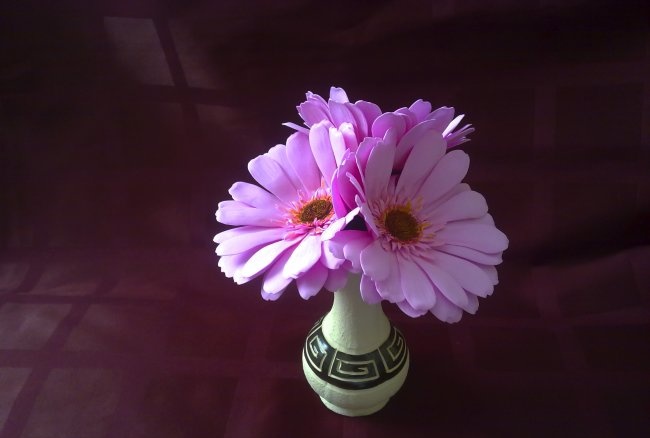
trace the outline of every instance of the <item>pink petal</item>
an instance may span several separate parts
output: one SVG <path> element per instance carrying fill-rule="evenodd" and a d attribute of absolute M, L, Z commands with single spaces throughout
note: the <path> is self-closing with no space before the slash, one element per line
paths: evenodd
<path fill-rule="evenodd" d="M 367 126 L 371 127 L 376 119 L 382 114 L 380 107 L 373 103 L 364 101 L 356 101 L 354 105 L 360 110 L 364 117 L 367 122 Z M 370 132 L 370 128 L 368 131 L 361 133 L 363 137 L 359 138 L 360 141 L 365 137 L 369 136 Z"/>
<path fill-rule="evenodd" d="M 235 201 L 241 202 L 253 207 L 259 208 L 272 209 L 280 202 L 279 199 L 260 187 L 256 185 L 245 182 L 237 182 L 229 189 L 229 193 Z"/>
<path fill-rule="evenodd" d="M 498 265 L 503 261 L 502 259 L 501 252 L 492 254 L 485 253 L 471 248 L 461 246 L 444 244 L 446 245 L 437 246 L 436 250 L 462 258 L 472 262 L 488 265 Z"/>
<path fill-rule="evenodd" d="M 322 251 L 320 259 L 320 263 L 324 265 L 327 269 L 338 269 L 343 263 L 346 259 L 336 257 L 332 252 L 335 245 L 330 241 L 322 241 Z"/>
<path fill-rule="evenodd" d="M 393 113 L 384 113 L 376 119 L 372 125 L 371 132 L 372 130 L 372 136 L 382 138 L 392 128 L 397 136 L 400 137 L 406 132 L 406 119 L 404 116 Z"/>
<path fill-rule="evenodd" d="M 394 148 L 387 144 L 380 142 L 376 146 L 370 153 L 365 171 L 364 179 L 363 183 L 365 188 L 366 199 L 370 200 L 377 199 L 385 190 L 388 184 L 392 172 L 394 153 Z"/>
<path fill-rule="evenodd" d="M 479 301 L 477 296 L 472 294 L 468 294 L 468 305 L 463 309 L 467 312 L 471 314 L 475 314 L 479 307 Z"/>
<path fill-rule="evenodd" d="M 303 299 L 307 299 L 317 294 L 323 287 L 328 276 L 328 269 L 318 262 L 313 267 L 306 272 L 300 277 L 296 279 L 296 284 L 300 295 Z"/>
<path fill-rule="evenodd" d="M 454 117 L 455 109 L 452 107 L 440 107 L 429 114 L 426 118 L 428 120 L 436 120 L 436 130 L 442 132 L 447 127 Z"/>
<path fill-rule="evenodd" d="M 464 117 L 464 115 L 459 115 L 450 122 L 443 132 L 443 136 L 446 136 L 453 131 Z"/>
<path fill-rule="evenodd" d="M 408 131 L 399 141 L 396 148 L 395 161 L 395 167 L 401 169 L 404 165 L 409 153 L 417 142 L 427 135 L 430 132 L 440 133 L 441 131 L 434 129 L 435 121 L 425 121 L 418 124 Z M 446 147 L 441 153 L 436 150 L 432 151 L 430 160 L 437 162 L 445 151 Z"/>
<path fill-rule="evenodd" d="M 381 281 L 387 279 L 391 271 L 391 263 L 395 261 L 388 252 L 384 250 L 378 240 L 377 239 L 360 252 L 360 262 L 364 274 L 371 277 L 375 281 Z"/>
<path fill-rule="evenodd" d="M 287 139 L 287 156 L 290 163 L 295 172 L 308 192 L 314 191 L 320 187 L 321 183 L 321 173 L 312 154 L 308 136 L 301 133 L 295 133 Z"/>
<path fill-rule="evenodd" d="M 268 270 L 264 276 L 262 288 L 262 296 L 268 300 L 276 300 L 284 291 L 293 279 L 287 277 L 282 275 L 283 268 L 292 252 L 288 251 L 282 255 L 272 267 Z"/>
<path fill-rule="evenodd" d="M 250 231 L 229 239 L 218 245 L 215 253 L 220 256 L 227 255 L 238 254 L 259 246 L 275 241 L 281 240 L 286 231 L 281 228 L 263 228 L 259 230 Z"/>
<path fill-rule="evenodd" d="M 239 285 L 248 281 L 252 278 L 240 277 L 239 272 L 250 257 L 254 254 L 255 250 L 251 250 L 240 254 L 220 257 L 218 264 L 224 274 L 229 278 L 233 278 Z"/>
<path fill-rule="evenodd" d="M 344 103 L 349 101 L 348 97 L 344 89 L 339 87 L 333 87 L 333 85 L 330 89 L 330 93 L 329 98 L 331 101 Z"/>
<path fill-rule="evenodd" d="M 303 103 L 298 106 L 298 112 L 301 117 L 305 122 L 307 126 L 311 126 L 324 120 L 329 120 L 329 113 L 327 109 L 327 105 L 323 102 L 322 104 L 311 101 L 308 101 Z"/>
<path fill-rule="evenodd" d="M 429 311 L 434 315 L 440 320 L 444 322 L 451 323 L 455 323 L 459 321 L 462 317 L 462 309 L 454 305 L 450 302 L 443 296 L 439 296 L 434 307 Z"/>
<path fill-rule="evenodd" d="M 309 137 L 309 141 L 314 158 L 326 182 L 329 184 L 336 169 L 337 165 L 332 149 L 329 137 L 329 127 L 331 126 L 329 122 L 320 122 L 313 126 L 310 131 Z"/>
<path fill-rule="evenodd" d="M 487 214 L 488 207 L 484 197 L 479 193 L 472 191 L 464 191 L 447 200 L 442 204 L 438 206 L 434 212 L 428 216 L 427 220 L 431 223 L 444 223 L 461 220 L 479 218 Z"/>
<path fill-rule="evenodd" d="M 415 115 L 418 121 L 423 121 L 427 115 L 431 112 L 431 108 L 432 108 L 430 103 L 421 99 L 419 99 L 410 106 L 409 108 Z"/>
<path fill-rule="evenodd" d="M 508 239 L 503 233 L 493 226 L 480 224 L 468 224 L 461 221 L 448 223 L 444 228 L 437 232 L 437 236 L 440 241 L 446 244 L 462 246 L 493 254 L 504 251 L 508 246 Z"/>
<path fill-rule="evenodd" d="M 493 284 L 490 278 L 484 270 L 476 264 L 461 258 L 441 252 L 436 251 L 433 258 L 436 265 L 448 273 L 459 283 L 462 288 L 475 295 L 485 297 L 491 294 L 494 289 Z"/>
<path fill-rule="evenodd" d="M 346 153 L 347 149 L 343 135 L 339 130 L 333 127 L 329 127 L 329 132 L 330 142 L 334 156 L 337 167 L 343 160 L 344 154 Z"/>
<path fill-rule="evenodd" d="M 358 143 L 354 128 L 352 124 L 348 123 L 344 123 L 339 126 L 339 130 L 343 136 L 345 144 L 347 149 L 354 151 L 358 148 Z"/>
<path fill-rule="evenodd" d="M 231 228 L 223 231 L 215 235 L 213 239 L 214 243 L 221 243 L 228 239 L 254 231 L 257 231 L 266 229 L 265 227 L 243 226 L 244 227 Z"/>
<path fill-rule="evenodd" d="M 349 260 L 356 271 L 361 271 L 361 253 L 372 241 L 372 239 L 367 232 L 354 230 L 350 230 L 341 232 L 342 238 L 346 240 L 345 244 L 343 246 L 343 254 L 346 260 Z"/>
<path fill-rule="evenodd" d="M 245 277 L 253 277 L 269 267 L 279 256 L 297 243 L 296 239 L 288 241 L 282 240 L 263 247 L 252 256 L 241 269 L 241 275 Z"/>
<path fill-rule="evenodd" d="M 297 278 L 317 263 L 321 255 L 321 241 L 320 236 L 312 235 L 307 235 L 302 240 L 294 249 L 284 268 L 283 274 L 287 277 Z"/>
<path fill-rule="evenodd" d="M 399 302 L 405 299 L 404 295 L 401 288 L 400 279 L 400 272 L 396 256 L 394 253 L 390 253 L 391 258 L 390 269 L 388 277 L 384 280 L 374 282 L 379 293 L 382 297 L 390 302 L 395 303 Z"/>
<path fill-rule="evenodd" d="M 407 300 L 404 300 L 397 303 L 397 304 L 401 311 L 410 317 L 414 318 L 419 317 L 427 313 L 427 310 L 417 310 L 410 305 Z"/>
<path fill-rule="evenodd" d="M 434 131 L 428 131 L 414 146 L 409 154 L 396 186 L 396 193 L 404 193 L 414 194 L 418 190 L 425 178 L 427 178 L 438 161 L 443 155 L 446 148 L 446 143 L 438 132 Z"/>
<path fill-rule="evenodd" d="M 216 213 L 216 220 L 224 224 L 237 226 L 242 225 L 249 225 L 265 227 L 278 227 L 285 221 L 279 211 L 272 209 L 262 209 L 251 207 L 245 204 L 235 201 L 223 201 L 218 204 L 218 209 Z"/>
<path fill-rule="evenodd" d="M 291 122 L 284 122 L 286 123 L 282 123 L 282 125 L 293 129 L 301 133 L 308 134 L 309 132 L 309 130 L 308 129 L 304 127 Z"/>
<path fill-rule="evenodd" d="M 442 294 L 451 302 L 455 305 L 463 308 L 467 306 L 468 302 L 467 294 L 464 290 L 453 277 L 432 263 L 422 259 L 417 260 L 418 265 L 422 268 L 431 281 Z"/>
<path fill-rule="evenodd" d="M 328 277 L 323 287 L 329 291 L 334 292 L 339 290 L 343 288 L 346 284 L 349 273 L 343 269 L 339 269 L 335 270 L 328 270 Z"/>
<path fill-rule="evenodd" d="M 272 158 L 267 155 L 262 155 L 255 158 L 249 162 L 248 167 L 249 172 L 257 182 L 281 200 L 285 202 L 291 202 L 297 200 L 297 189 L 280 164 Z"/>
<path fill-rule="evenodd" d="M 361 296 L 364 301 L 369 304 L 375 304 L 381 302 L 382 298 L 379 294 L 374 283 L 371 278 L 365 275 L 362 275 L 360 283 L 360 290 Z"/>
<path fill-rule="evenodd" d="M 435 200 L 442 196 L 454 187 L 460 183 L 467 173 L 469 166 L 469 157 L 465 152 L 458 150 L 454 150 L 443 156 L 423 184 L 419 192 L 422 197 L 430 202 Z"/>
<path fill-rule="evenodd" d="M 287 155 L 287 146 L 279 144 L 273 147 L 266 154 L 276 161 L 282 168 L 287 176 L 291 181 L 292 185 L 297 189 L 304 189 L 303 185 L 298 173 L 290 162 Z"/>
<path fill-rule="evenodd" d="M 409 304 L 415 309 L 425 311 L 433 307 L 436 301 L 436 297 L 432 283 L 419 266 L 412 261 L 397 257 L 399 263 L 400 273 L 400 280 L 401 286 L 404 296 Z"/>
<path fill-rule="evenodd" d="M 348 107 L 352 105 L 341 103 L 330 100 L 329 103 L 329 109 L 330 111 L 332 124 L 337 128 L 343 123 L 351 123 L 355 122 L 355 118 L 353 114 Z"/>

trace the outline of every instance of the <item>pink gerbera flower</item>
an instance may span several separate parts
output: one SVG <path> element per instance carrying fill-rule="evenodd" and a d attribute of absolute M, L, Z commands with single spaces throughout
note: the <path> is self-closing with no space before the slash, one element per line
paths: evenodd
<path fill-rule="evenodd" d="M 324 287 L 332 291 L 339 290 L 345 283 L 348 273 L 339 268 L 343 260 L 334 258 L 328 249 L 329 242 L 322 242 L 321 234 L 336 218 L 332 203 L 330 182 L 337 165 L 331 142 L 325 147 L 311 147 L 306 133 L 298 132 L 288 138 L 286 145 L 275 146 L 269 152 L 250 161 L 248 167 L 250 174 L 262 187 L 244 182 L 237 182 L 228 190 L 233 199 L 219 203 L 216 217 L 219 222 L 237 227 L 217 234 L 214 239 L 218 245 L 216 251 L 220 257 L 219 265 L 225 274 L 240 285 L 263 274 L 262 291 L 263 298 L 276 300 L 294 279 L 300 294 L 306 300 Z M 312 136 L 322 133 L 331 134 L 326 126 L 313 131 Z M 332 136 L 341 139 L 333 131 Z"/>
<path fill-rule="evenodd" d="M 441 133 L 434 130 L 427 130 L 416 137 L 400 171 L 396 171 L 394 165 L 398 151 L 395 135 L 390 133 L 367 149 L 361 144 L 353 157 L 357 173 L 347 172 L 349 184 L 341 189 L 356 192 L 355 201 L 365 221 L 368 231 L 340 230 L 342 218 L 327 232 L 326 239 L 338 231 L 332 242 L 336 254 L 349 260 L 354 269 L 362 272 L 361 293 L 364 300 L 371 303 L 386 300 L 398 304 L 402 311 L 415 317 L 430 312 L 442 321 L 453 322 L 460 320 L 463 311 L 474 313 L 478 307 L 478 297 L 490 296 L 497 281 L 495 265 L 501 262 L 501 255 L 508 245 L 507 237 L 495 227 L 484 198 L 461 182 L 469 167 L 469 156 L 461 150 L 447 151 L 447 145 Z M 338 177 L 337 182 L 344 186 L 344 182 Z"/>

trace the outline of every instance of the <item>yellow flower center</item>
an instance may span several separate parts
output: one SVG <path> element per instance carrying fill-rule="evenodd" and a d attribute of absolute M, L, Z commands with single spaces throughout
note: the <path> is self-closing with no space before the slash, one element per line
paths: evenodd
<path fill-rule="evenodd" d="M 299 221 L 306 224 L 310 224 L 317 220 L 323 220 L 327 218 L 331 215 L 333 206 L 329 196 L 326 198 L 314 199 L 304 204 L 300 210 L 296 212 L 296 216 Z"/>
<path fill-rule="evenodd" d="M 425 224 L 421 223 L 412 214 L 410 204 L 405 206 L 395 206 L 387 210 L 382 214 L 381 221 L 382 228 L 395 239 L 403 243 L 409 243 L 418 241 L 422 235 Z"/>

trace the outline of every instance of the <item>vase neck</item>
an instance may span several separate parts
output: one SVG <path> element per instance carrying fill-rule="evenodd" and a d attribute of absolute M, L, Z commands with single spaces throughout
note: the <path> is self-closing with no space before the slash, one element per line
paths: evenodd
<path fill-rule="evenodd" d="M 360 289 L 360 274 L 350 274 L 346 286 L 334 293 L 334 300 L 332 308 L 323 321 L 323 332 L 326 338 L 334 348 L 350 354 L 359 354 L 374 350 L 386 340 L 390 331 L 390 324 L 384 313 L 380 303 L 374 304 L 365 303 L 361 298 Z"/>

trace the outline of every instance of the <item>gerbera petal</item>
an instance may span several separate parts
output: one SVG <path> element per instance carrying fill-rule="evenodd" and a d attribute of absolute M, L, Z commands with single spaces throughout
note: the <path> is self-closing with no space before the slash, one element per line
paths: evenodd
<path fill-rule="evenodd" d="M 370 276 L 375 281 L 380 281 L 384 280 L 389 276 L 392 259 L 389 253 L 383 249 L 379 241 L 375 240 L 373 242 L 360 252 L 360 262 L 364 274 Z"/>
<path fill-rule="evenodd" d="M 340 130 L 330 126 L 329 131 L 329 137 L 332 150 L 334 154 L 335 162 L 337 166 L 343 161 L 343 157 L 347 150 L 347 149 L 343 135 Z"/>
<path fill-rule="evenodd" d="M 320 187 L 321 183 L 321 175 L 311 150 L 308 135 L 300 133 L 295 133 L 287 139 L 287 155 L 292 167 L 302 182 L 307 191 L 313 191 Z"/>
<path fill-rule="evenodd" d="M 395 167 L 398 169 L 402 169 L 407 158 L 416 143 L 422 139 L 435 132 L 439 136 L 441 131 L 434 129 L 435 121 L 425 121 L 418 124 L 408 131 L 399 141 L 396 148 L 395 161 Z M 447 149 L 445 144 L 442 149 L 432 147 L 428 160 L 431 162 L 432 166 L 441 158 Z"/>
<path fill-rule="evenodd" d="M 427 115 L 431 112 L 431 106 L 430 102 L 422 100 L 423 99 L 419 99 L 413 103 L 409 108 L 410 111 L 414 113 L 418 121 L 423 121 Z"/>
<path fill-rule="evenodd" d="M 376 288 L 382 297 L 392 303 L 396 303 L 404 300 L 405 298 L 401 288 L 400 279 L 400 273 L 396 255 L 393 253 L 389 253 L 392 259 L 389 268 L 389 276 L 384 280 L 375 282 Z"/>
<path fill-rule="evenodd" d="M 325 102 L 321 103 L 317 103 L 312 101 L 307 101 L 300 104 L 297 108 L 299 114 L 304 121 L 307 126 L 311 126 L 324 120 L 329 120 L 329 114 L 327 110 L 327 105 Z"/>
<path fill-rule="evenodd" d="M 300 277 L 296 279 L 296 284 L 300 295 L 303 299 L 307 299 L 317 294 L 322 288 L 328 276 L 328 269 L 320 263 L 317 263 Z"/>
<path fill-rule="evenodd" d="M 468 294 L 468 305 L 463 309 L 467 312 L 471 314 L 475 314 L 479 307 L 479 301 L 477 296 L 472 294 Z"/>
<path fill-rule="evenodd" d="M 288 278 L 282 274 L 283 268 L 291 254 L 291 252 L 287 251 L 279 257 L 276 263 L 265 273 L 262 286 L 262 296 L 268 300 L 276 300 L 284 291 L 293 279 L 292 278 Z"/>
<path fill-rule="evenodd" d="M 309 129 L 308 129 L 303 126 L 301 126 L 291 122 L 284 122 L 286 123 L 282 123 L 282 125 L 293 129 L 297 131 L 302 133 L 307 134 L 309 133 Z"/>
<path fill-rule="evenodd" d="M 503 260 L 500 252 L 492 254 L 482 252 L 478 250 L 471 248 L 461 246 L 445 244 L 446 245 L 437 246 L 435 250 L 440 251 L 477 263 L 488 265 L 499 265 Z"/>
<path fill-rule="evenodd" d="M 251 277 L 258 274 L 268 268 L 282 253 L 286 251 L 292 246 L 296 245 L 297 240 L 284 240 L 272 243 L 263 247 L 256 252 L 252 256 L 241 269 L 241 275 L 245 277 Z"/>
<path fill-rule="evenodd" d="M 460 122 L 464 118 L 464 114 L 461 114 L 452 120 L 442 133 L 443 136 L 446 136 L 453 131 Z"/>
<path fill-rule="evenodd" d="M 402 172 L 399 177 L 396 188 L 396 193 L 416 193 L 419 188 L 426 177 L 428 177 L 434 167 L 443 154 L 446 149 L 446 144 L 439 132 L 433 131 L 428 131 L 413 147 L 404 165 Z"/>
<path fill-rule="evenodd" d="M 346 240 L 343 246 L 343 256 L 352 263 L 352 266 L 355 271 L 362 271 L 360 253 L 372 242 L 372 239 L 367 232 L 352 230 L 341 232 L 341 238 Z"/>
<path fill-rule="evenodd" d="M 407 301 L 414 309 L 426 311 L 434 306 L 436 299 L 434 289 L 432 283 L 419 266 L 412 261 L 397 257 L 399 263 L 400 275 L 400 279 L 402 290 Z"/>
<path fill-rule="evenodd" d="M 280 202 L 279 199 L 259 186 L 245 182 L 237 182 L 229 189 L 229 193 L 235 201 L 238 201 L 257 208 L 262 208 L 271 209 Z"/>
<path fill-rule="evenodd" d="M 370 133 L 370 128 L 373 124 L 376 119 L 382 114 L 382 112 L 379 106 L 373 103 L 365 101 L 360 100 L 355 102 L 355 107 L 359 109 L 363 115 L 366 121 L 369 128 L 368 131 L 360 133 L 362 134 L 359 140 L 361 140 L 365 137 L 368 137 Z"/>
<path fill-rule="evenodd" d="M 341 124 L 346 122 L 350 123 L 355 122 L 355 118 L 353 114 L 349 108 L 350 104 L 335 102 L 337 101 L 330 100 L 328 103 L 330 112 L 331 120 L 334 126 L 334 127 L 338 128 Z"/>
<path fill-rule="evenodd" d="M 233 237 L 255 231 L 258 231 L 266 229 L 266 227 L 243 226 L 241 227 L 231 228 L 218 233 L 214 236 L 213 241 L 216 243 L 221 243 Z"/>
<path fill-rule="evenodd" d="M 263 209 L 251 207 L 240 202 L 234 201 L 223 201 L 218 204 L 216 215 L 217 221 L 227 225 L 232 225 L 236 226 L 243 225 L 248 225 L 268 227 L 277 227 L 283 222 L 283 218 L 279 211 L 272 209 Z"/>
<path fill-rule="evenodd" d="M 469 166 L 469 157 L 465 152 L 458 150 L 454 150 L 444 155 L 437 164 L 429 176 L 424 182 L 421 187 L 419 193 L 423 198 L 432 201 L 436 200 L 461 182 L 467 173 Z"/>
<path fill-rule="evenodd" d="M 252 279 L 249 277 L 242 277 L 239 273 L 240 270 L 255 252 L 255 250 L 251 250 L 244 253 L 220 257 L 218 264 L 221 270 L 226 276 L 226 277 L 235 279 L 238 284 L 244 283 Z"/>
<path fill-rule="evenodd" d="M 313 126 L 310 131 L 309 137 L 309 141 L 314 158 L 326 182 L 329 184 L 337 166 L 336 162 L 330 141 L 329 134 L 329 127 L 332 125 L 328 122 L 320 122 Z"/>
<path fill-rule="evenodd" d="M 295 170 L 293 165 L 290 162 L 288 158 L 286 145 L 279 144 L 273 147 L 267 152 L 268 156 L 275 160 L 282 168 L 287 176 L 291 181 L 293 186 L 298 190 L 305 189 L 299 176 L 299 170 L 297 171 Z"/>
<path fill-rule="evenodd" d="M 504 251 L 508 246 L 508 240 L 504 233 L 492 226 L 481 224 L 468 224 L 460 221 L 450 223 L 437 232 L 438 239 L 446 244 L 457 245 L 475 249 L 487 253 L 496 253 Z"/>
<path fill-rule="evenodd" d="M 334 292 L 339 290 L 343 288 L 346 284 L 349 273 L 343 269 L 338 269 L 336 270 L 328 270 L 328 277 L 323 287 L 329 291 Z"/>
<path fill-rule="evenodd" d="M 257 182 L 281 200 L 285 202 L 289 202 L 297 200 L 297 189 L 280 164 L 268 155 L 262 155 L 255 158 L 248 163 L 248 169 L 250 173 Z"/>
<path fill-rule="evenodd" d="M 427 120 L 435 120 L 437 124 L 437 128 L 441 133 L 447 127 L 454 117 L 455 111 L 454 107 L 440 107 L 432 112 L 428 115 L 426 117 Z"/>
<path fill-rule="evenodd" d="M 258 246 L 266 244 L 270 242 L 281 240 L 286 231 L 282 228 L 264 228 L 240 234 L 235 237 L 226 240 L 217 246 L 216 250 L 216 254 L 221 256 L 241 253 Z"/>
<path fill-rule="evenodd" d="M 360 290 L 361 296 L 364 301 L 369 304 L 374 304 L 378 303 L 383 300 L 381 296 L 377 290 L 374 281 L 368 276 L 362 274 L 360 284 Z"/>
<path fill-rule="evenodd" d="M 383 138 L 389 129 L 393 129 L 398 137 L 400 137 L 406 132 L 406 118 L 405 116 L 392 113 L 384 113 L 376 119 L 372 125 L 371 131 L 373 137 Z"/>
<path fill-rule="evenodd" d="M 427 220 L 431 223 L 444 223 L 461 220 L 479 218 L 487 214 L 488 208 L 485 198 L 477 192 L 471 191 L 464 191 L 447 200 L 436 208 L 436 210 L 428 216 Z"/>
<path fill-rule="evenodd" d="M 330 92 L 329 97 L 330 101 L 338 102 L 342 103 L 349 102 L 348 96 L 347 95 L 344 89 L 340 87 L 336 87 L 332 86 L 331 88 L 330 86 Z"/>
<path fill-rule="evenodd" d="M 430 262 L 422 259 L 417 260 L 418 265 L 422 268 L 428 277 L 438 290 L 451 302 L 459 307 L 464 308 L 468 305 L 468 301 L 467 294 L 454 278 L 446 272 Z"/>
<path fill-rule="evenodd" d="M 494 290 L 494 286 L 490 278 L 484 270 L 474 263 L 462 258 L 447 254 L 442 252 L 436 251 L 433 257 L 436 265 L 447 272 L 466 290 L 472 294 L 485 297 L 491 294 Z"/>
<path fill-rule="evenodd" d="M 366 199 L 376 199 L 386 189 L 392 172 L 394 153 L 394 148 L 387 144 L 380 142 L 376 146 L 371 152 L 369 156 L 365 171 L 365 175 L 363 183 L 365 188 Z"/>
<path fill-rule="evenodd" d="M 330 241 L 322 241 L 322 250 L 320 259 L 320 263 L 329 269 L 338 269 L 344 261 L 344 259 L 339 258 L 334 255 L 333 250 L 334 243 Z"/>
<path fill-rule="evenodd" d="M 293 251 L 285 266 L 283 273 L 286 277 L 297 278 L 312 267 L 320 259 L 321 253 L 321 241 L 320 236 L 314 235 L 306 235 Z"/>
<path fill-rule="evenodd" d="M 448 300 L 443 296 L 439 296 L 434 307 L 429 311 L 440 320 L 444 322 L 451 323 L 455 323 L 461 320 L 462 316 L 462 309 L 454 305 Z"/>
<path fill-rule="evenodd" d="M 427 313 L 427 310 L 418 310 L 414 308 L 409 304 L 407 300 L 403 300 L 397 303 L 397 304 L 401 311 L 403 312 L 410 317 L 414 318 L 419 317 Z"/>

